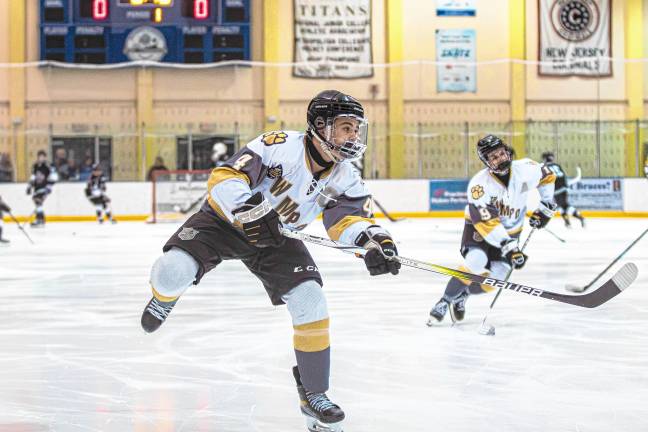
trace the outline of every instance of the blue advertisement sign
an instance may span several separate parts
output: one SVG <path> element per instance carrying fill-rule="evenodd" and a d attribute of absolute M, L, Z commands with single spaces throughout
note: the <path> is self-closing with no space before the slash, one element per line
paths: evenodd
<path fill-rule="evenodd" d="M 570 186 L 568 199 L 570 204 L 578 209 L 593 210 L 623 210 L 623 194 L 622 187 L 623 183 L 622 179 L 614 178 L 595 178 L 591 179 L 583 179 L 577 183 Z"/>
<path fill-rule="evenodd" d="M 467 192 L 468 180 L 463 180 L 430 180 L 429 193 L 429 207 L 430 211 L 447 210 L 463 210 L 467 203 Z"/>
<path fill-rule="evenodd" d="M 475 6 L 476 0 L 437 0 L 436 16 L 476 16 L 476 8 Z"/>

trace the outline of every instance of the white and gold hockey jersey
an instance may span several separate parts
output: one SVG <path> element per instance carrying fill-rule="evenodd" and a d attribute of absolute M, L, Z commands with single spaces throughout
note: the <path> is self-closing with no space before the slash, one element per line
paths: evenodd
<path fill-rule="evenodd" d="M 273 131 L 261 135 L 250 142 L 221 166 L 213 170 L 208 181 L 208 206 L 220 217 L 238 226 L 231 212 L 240 207 L 255 193 L 260 192 L 279 215 L 285 226 L 294 229 L 302 229 L 322 213 L 323 222 L 331 239 L 351 244 L 366 227 L 374 223 L 372 216 L 371 196 L 355 167 L 349 162 L 339 162 L 318 175 L 313 175 L 310 169 L 304 133 L 292 131 Z"/>
<path fill-rule="evenodd" d="M 465 210 L 465 217 L 468 223 L 472 223 L 479 234 L 490 244 L 499 248 L 502 242 L 518 234 L 522 231 L 526 210 L 528 194 L 532 189 L 538 189 L 541 202 L 553 202 L 555 175 L 551 170 L 530 159 L 512 160 L 508 187 L 486 168 L 477 173 L 469 183 L 467 192 L 468 204 Z"/>

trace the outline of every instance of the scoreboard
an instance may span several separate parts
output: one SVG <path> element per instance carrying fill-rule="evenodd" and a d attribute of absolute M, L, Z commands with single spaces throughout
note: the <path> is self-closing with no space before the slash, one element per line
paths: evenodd
<path fill-rule="evenodd" d="M 206 63 L 230 60 L 250 60 L 250 0 L 40 0 L 40 59 L 74 63 L 106 64 L 142 60 L 181 63 Z"/>

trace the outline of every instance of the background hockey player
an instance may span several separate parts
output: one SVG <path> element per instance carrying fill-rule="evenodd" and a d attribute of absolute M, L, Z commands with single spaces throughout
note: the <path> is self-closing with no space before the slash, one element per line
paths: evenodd
<path fill-rule="evenodd" d="M 566 227 L 571 227 L 570 217 L 572 215 L 580 221 L 582 227 L 585 227 L 585 220 L 575 207 L 569 205 L 568 198 L 568 191 L 569 185 L 567 181 L 567 177 L 561 166 L 555 162 L 555 156 L 553 152 L 547 151 L 542 154 L 542 158 L 545 166 L 549 168 L 556 176 L 554 198 L 563 219 Z"/>
<path fill-rule="evenodd" d="M 324 394 L 329 388 L 330 355 L 329 338 L 329 317 L 320 274 L 312 257 L 301 241 L 286 238 L 279 232 L 282 225 L 291 229 L 302 229 L 320 215 L 331 239 L 368 248 L 364 261 L 371 275 L 398 273 L 400 264 L 385 258 L 398 253 L 389 233 L 372 221 L 371 196 L 351 162 L 360 157 L 366 148 L 367 125 L 362 105 L 355 98 L 333 90 L 320 92 L 308 105 L 307 116 L 308 132 L 278 131 L 268 132 L 250 142 L 223 165 L 213 170 L 208 183 L 209 196 L 201 210 L 189 218 L 164 246 L 164 255 L 154 263 L 151 273 L 153 297 L 142 314 L 142 326 L 148 332 L 155 331 L 167 317 L 181 295 L 193 284 L 198 284 L 204 275 L 226 259 L 240 259 L 261 282 L 274 306 L 286 303 L 294 325 L 294 346 L 297 363 L 293 370 L 301 400 L 301 410 L 306 416 L 310 428 L 317 424 L 325 430 L 338 430 L 345 413 Z"/>
<path fill-rule="evenodd" d="M 10 212 L 11 210 L 9 206 L 3 201 L 2 197 L 0 197 L 0 245 L 7 245 L 9 244 L 9 240 L 5 239 L 3 236 L 3 220 L 4 212 Z"/>
<path fill-rule="evenodd" d="M 53 184 L 56 182 L 57 178 L 55 170 L 51 168 L 47 160 L 47 153 L 41 149 L 37 154 L 37 161 L 33 164 L 31 177 L 26 191 L 27 195 L 31 195 L 35 206 L 34 212 L 36 216 L 35 221 L 30 222 L 32 227 L 43 227 L 45 223 L 45 216 L 43 204 L 47 197 L 52 191 Z"/>
<path fill-rule="evenodd" d="M 461 247 L 461 253 L 464 258 L 464 264 L 459 269 L 475 274 L 490 275 L 495 278 L 504 279 L 511 268 L 520 269 L 525 265 L 527 257 L 518 247 L 518 239 L 523 227 L 526 212 L 527 196 L 530 191 L 537 188 L 540 194 L 541 202 L 530 218 L 530 225 L 535 228 L 544 228 L 554 214 L 555 206 L 553 199 L 555 175 L 546 167 L 526 158 L 513 161 L 510 148 L 499 138 L 489 134 L 477 142 L 477 152 L 480 159 L 486 166 L 470 180 L 467 192 L 468 204 L 465 210 L 465 221 Z M 430 311 L 429 325 L 441 322 L 449 309 L 453 322 L 460 321 L 464 318 L 466 300 L 470 294 L 479 294 L 490 291 L 492 287 L 467 282 L 453 277 L 448 283 L 443 296 Z"/>
<path fill-rule="evenodd" d="M 226 161 L 227 157 L 227 147 L 225 143 L 221 142 L 216 142 L 212 147 L 212 153 L 211 158 L 212 164 L 212 168 L 218 167 L 222 165 Z"/>
<path fill-rule="evenodd" d="M 111 202 L 110 198 L 106 195 L 106 179 L 99 163 L 92 164 L 92 171 L 85 188 L 85 195 L 95 207 L 98 223 L 104 223 L 104 213 L 106 219 L 113 223 L 115 223 L 112 216 L 112 212 L 110 204 Z"/>

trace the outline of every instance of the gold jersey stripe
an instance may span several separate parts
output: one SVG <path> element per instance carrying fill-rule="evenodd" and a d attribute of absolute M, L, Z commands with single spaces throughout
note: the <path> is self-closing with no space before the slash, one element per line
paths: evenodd
<path fill-rule="evenodd" d="M 294 348 L 299 351 L 306 352 L 317 352 L 325 350 L 330 346 L 329 327 L 329 320 L 327 317 L 326 319 L 310 323 L 298 325 L 294 326 Z"/>
<path fill-rule="evenodd" d="M 209 191 L 208 198 L 208 202 L 211 208 L 225 221 L 229 221 L 220 207 L 211 196 L 212 189 L 218 184 L 226 180 L 238 178 L 244 180 L 249 186 L 250 180 L 246 174 L 228 167 L 218 167 L 213 170 L 209 177 L 207 186 Z M 233 226 L 240 226 L 240 222 L 236 221 Z"/>
<path fill-rule="evenodd" d="M 490 234 L 497 226 L 501 225 L 500 219 L 498 217 L 485 222 L 478 222 L 474 224 L 474 226 L 478 233 L 484 238 Z"/>
<path fill-rule="evenodd" d="M 339 240 L 339 239 L 344 231 L 346 229 L 353 224 L 362 221 L 366 221 L 372 224 L 376 224 L 374 219 L 357 216 L 348 215 L 343 217 L 342 219 L 328 229 L 327 232 L 329 238 L 335 241 Z"/>
<path fill-rule="evenodd" d="M 548 184 L 555 183 L 556 177 L 556 176 L 553 172 L 548 175 L 542 178 L 539 183 L 539 186 L 547 185 Z"/>

